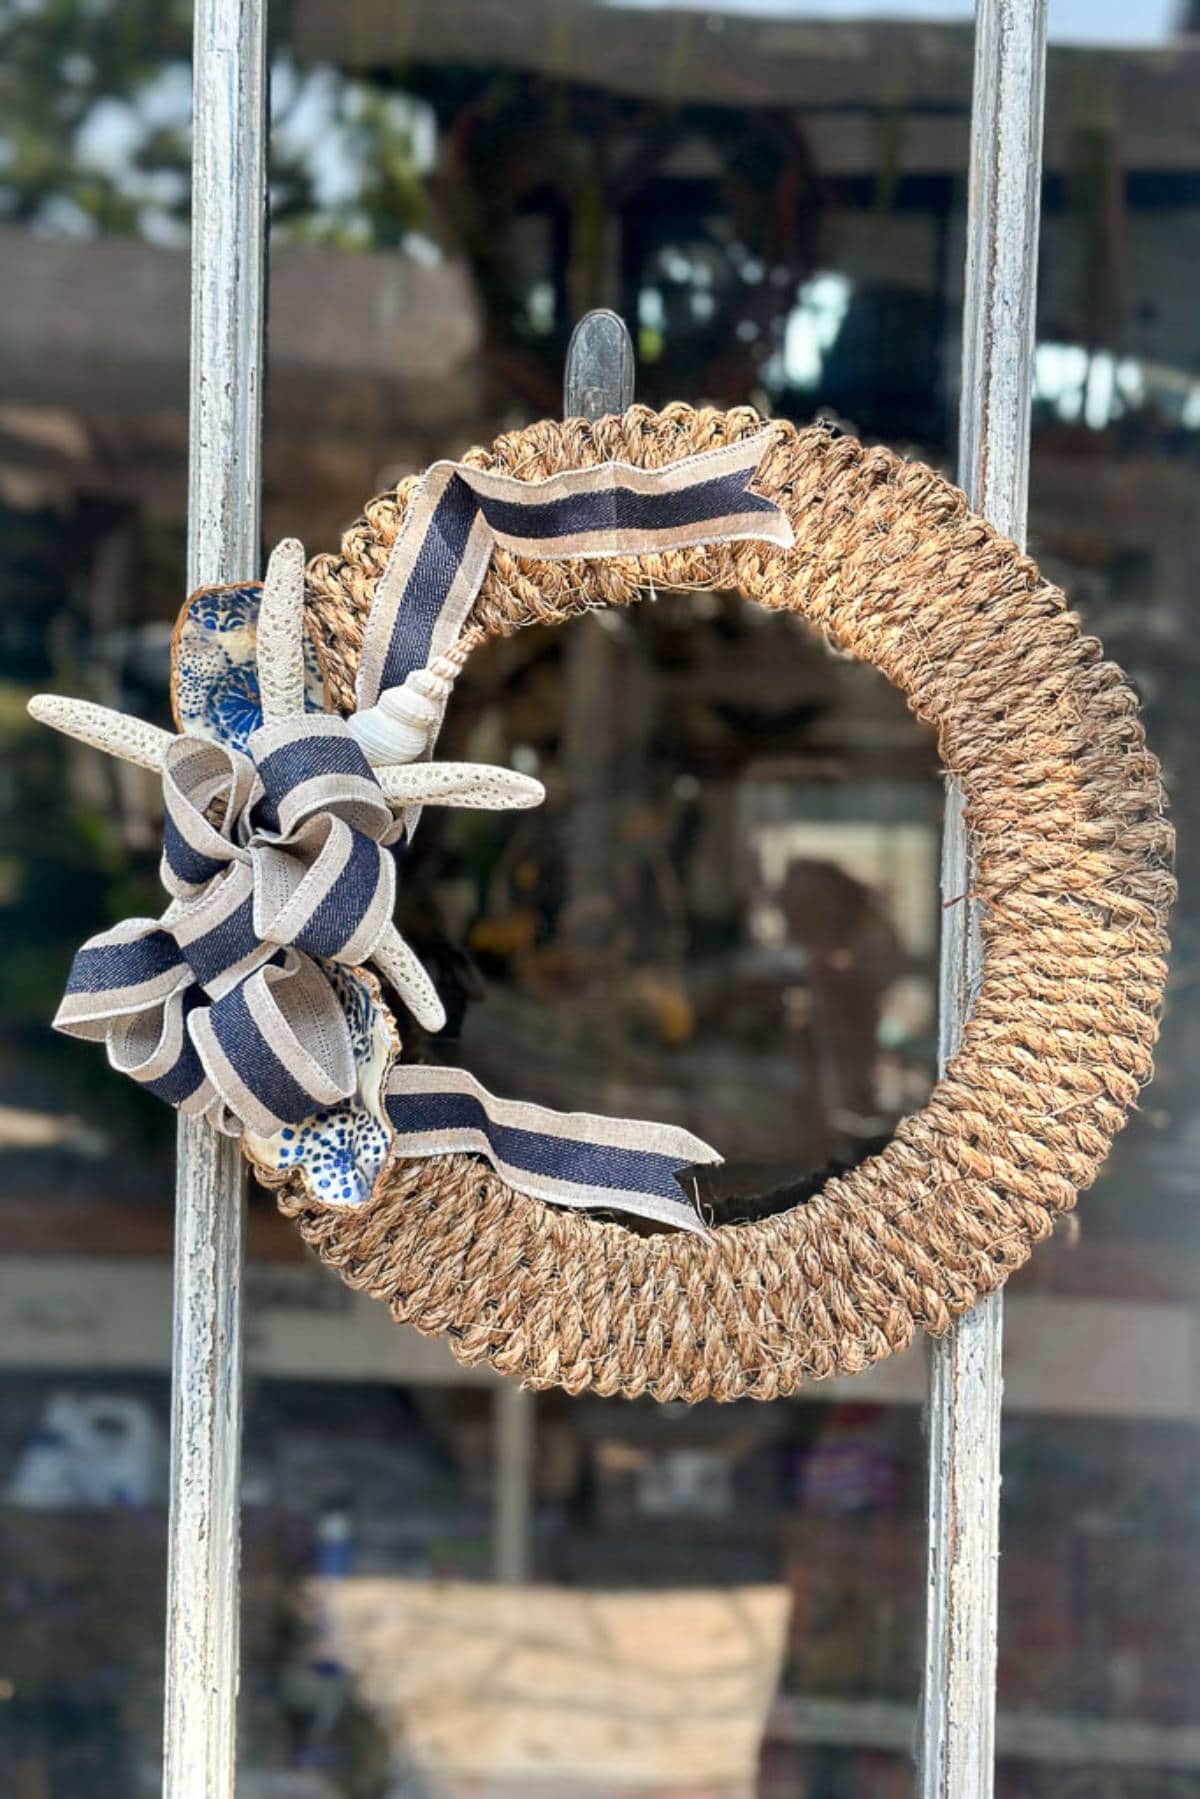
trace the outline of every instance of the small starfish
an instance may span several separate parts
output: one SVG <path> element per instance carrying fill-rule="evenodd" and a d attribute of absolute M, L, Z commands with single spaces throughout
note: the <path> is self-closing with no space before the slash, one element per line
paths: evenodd
<path fill-rule="evenodd" d="M 424 759 L 460 664 L 444 656 L 384 695 L 371 711 L 352 715 L 346 724 L 361 745 L 386 799 L 401 816 L 428 804 L 501 810 L 530 808 L 542 803 L 546 791 L 536 779 L 505 768 L 469 763 L 434 763 Z M 301 543 L 285 538 L 272 553 L 263 586 L 256 642 L 256 660 L 264 724 L 304 715 L 303 605 L 305 560 Z M 126 762 L 160 773 L 178 735 L 100 704 L 45 693 L 32 698 L 27 709 L 35 720 Z M 368 959 L 425 1029 L 435 1033 L 446 1025 L 444 1008 L 428 973 L 393 923 L 389 924 Z M 396 835 L 403 835 L 403 824 L 397 820 Z"/>

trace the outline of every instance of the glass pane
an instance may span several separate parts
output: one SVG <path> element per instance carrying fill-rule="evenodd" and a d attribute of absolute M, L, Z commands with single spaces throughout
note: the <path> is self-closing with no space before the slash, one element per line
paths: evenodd
<path fill-rule="evenodd" d="M 1199 66 L 1188 7 L 1080 8 L 1053 0 L 1030 507 L 1030 547 L 1137 686 L 1150 742 L 1163 760 L 1179 841 L 1182 899 L 1173 921 L 1174 967 L 1155 1080 L 1095 1187 L 1012 1284 L 1007 1336 L 1001 1579 L 1000 1703 L 1013 1760 L 1003 1767 L 1012 1792 L 1075 1790 L 1149 1794 L 1194 1792 L 1200 1779 L 1193 1750 L 1200 1629 L 1196 1600 L 1197 1512 L 1187 1496 L 1196 1455 L 1195 1366 L 1190 1345 L 1197 1235 L 1189 1193 L 1195 1134 L 1188 963 L 1193 921 L 1187 734 L 1195 692 L 1193 599 L 1200 407 L 1200 333 L 1172 269 L 1195 268 L 1200 179 L 1180 130 Z M 1065 1765 L 1052 1772 L 1016 1756 L 1048 1718 Z"/>
<path fill-rule="evenodd" d="M 150 777 L 65 746 L 25 718 L 25 700 L 39 688 L 70 690 L 165 723 L 170 618 L 178 596 L 184 536 L 190 8 L 12 5 L 0 9 L 0 605 L 4 750 L 0 956 L 2 1090 L 0 1102 L 0 1644 L 0 1790 L 11 1795 L 127 1795 L 151 1791 L 158 1764 L 165 1559 L 165 1495 L 172 1120 L 166 1110 L 108 1072 L 103 1054 L 48 1031 L 75 946 L 107 921 L 162 908 L 156 874 L 159 798 Z"/>

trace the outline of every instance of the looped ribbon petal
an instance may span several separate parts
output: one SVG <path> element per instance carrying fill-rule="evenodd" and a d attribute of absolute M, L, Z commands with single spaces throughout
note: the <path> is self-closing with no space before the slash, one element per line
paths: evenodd
<path fill-rule="evenodd" d="M 245 755 L 228 746 L 181 736 L 167 751 L 163 777 L 165 810 L 161 877 L 174 902 L 160 920 L 132 919 L 88 941 L 76 956 L 55 1025 L 69 1034 L 105 1042 L 113 1065 L 187 1113 L 205 1115 L 228 1134 L 271 1134 L 353 1094 L 356 1076 L 349 1027 L 321 962 L 360 964 L 368 960 L 392 918 L 396 868 L 388 847 L 397 823 L 369 765 L 340 718 L 320 714 L 270 723 L 252 734 Z"/>

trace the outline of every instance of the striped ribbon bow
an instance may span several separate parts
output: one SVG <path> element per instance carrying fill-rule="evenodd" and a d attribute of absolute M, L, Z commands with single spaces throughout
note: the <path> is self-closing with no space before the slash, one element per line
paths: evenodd
<path fill-rule="evenodd" d="M 446 1017 L 429 977 L 392 922 L 396 878 L 391 846 L 414 831 L 423 804 L 510 808 L 541 803 L 541 784 L 511 770 L 429 761 L 460 660 L 450 657 L 497 545 L 540 560 L 642 554 L 743 537 L 790 545 L 792 530 L 779 508 L 749 489 L 770 438 L 765 433 L 654 471 L 614 463 L 530 483 L 444 462 L 434 466 L 414 499 L 375 593 L 365 629 L 353 715 L 306 714 L 303 642 L 304 550 L 290 539 L 272 553 L 258 615 L 256 662 L 264 721 L 244 746 L 168 732 L 85 702 L 41 695 L 29 705 L 34 717 L 113 754 L 161 772 L 166 807 L 161 875 L 172 902 L 160 919 L 131 919 L 89 940 L 77 954 L 55 1024 L 70 1035 L 105 1042 L 111 1063 L 183 1111 L 206 1116 L 221 1131 L 266 1138 L 356 1096 L 357 1073 L 349 1026 L 328 971 L 330 964 L 373 964 L 421 1024 L 437 1032 Z M 690 1229 L 704 1228 L 676 1178 L 687 1167 L 721 1160 L 711 1147 L 680 1127 L 547 1109 L 496 1098 L 465 1070 L 393 1063 L 379 1099 L 400 1155 L 481 1154 L 518 1189 L 560 1204 L 622 1209 Z"/>
<path fill-rule="evenodd" d="M 231 747 L 184 736 L 172 740 L 163 765 L 165 815 L 161 880 L 175 901 L 160 920 L 132 919 L 89 940 L 76 955 L 55 1025 L 72 1036 L 105 1041 L 113 1065 L 184 1111 L 207 1114 L 222 1130 L 268 1136 L 353 1093 L 356 1074 L 349 1028 L 321 962 L 366 963 L 392 922 L 396 866 L 386 846 L 398 828 L 385 795 L 343 719 L 319 715 L 268 723 L 250 735 L 245 755 Z"/>

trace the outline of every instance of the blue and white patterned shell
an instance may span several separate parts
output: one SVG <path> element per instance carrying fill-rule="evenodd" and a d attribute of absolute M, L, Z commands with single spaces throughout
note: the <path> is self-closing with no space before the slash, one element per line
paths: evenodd
<path fill-rule="evenodd" d="M 173 650 L 173 694 L 177 721 L 181 731 L 244 750 L 249 736 L 263 722 L 255 655 L 257 618 L 261 596 L 260 582 L 241 585 L 205 588 L 191 596 L 178 625 Z M 325 710 L 324 682 L 312 640 L 304 637 L 306 687 L 304 708 L 311 713 Z"/>

